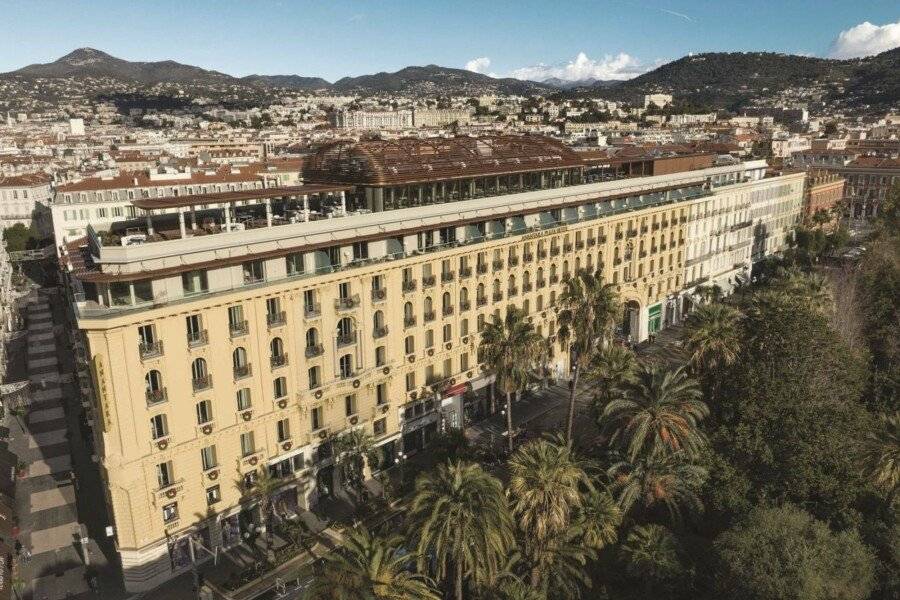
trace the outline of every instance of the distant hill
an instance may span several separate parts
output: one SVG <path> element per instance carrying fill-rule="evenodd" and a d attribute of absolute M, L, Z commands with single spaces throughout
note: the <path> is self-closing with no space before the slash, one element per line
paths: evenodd
<path fill-rule="evenodd" d="M 331 83 L 320 77 L 307 77 L 295 75 L 251 75 L 240 78 L 240 81 L 253 85 L 268 87 L 302 90 L 309 90 L 326 89 L 331 87 Z"/>
<path fill-rule="evenodd" d="M 604 94 L 634 99 L 643 94 L 662 91 L 671 92 L 693 102 L 724 106 L 752 97 L 758 97 L 776 93 L 791 87 L 821 86 L 830 97 L 844 97 L 857 103 L 890 104 L 900 101 L 900 48 L 871 57 L 851 60 L 837 60 L 762 52 L 728 53 L 707 53 L 687 56 L 659 67 L 636 78 L 611 86 L 595 85 L 591 88 Z"/>
<path fill-rule="evenodd" d="M 425 66 L 411 66 L 392 73 L 382 72 L 376 74 L 342 78 L 332 85 L 335 90 L 343 92 L 370 93 L 429 93 L 457 95 L 488 93 L 511 94 L 539 94 L 552 90 L 553 86 L 540 83 L 509 78 L 495 78 L 467 70 L 427 65 Z"/>
<path fill-rule="evenodd" d="M 3 75 L 17 75 L 29 78 L 104 77 L 150 84 L 157 83 L 219 83 L 233 80 L 231 76 L 215 71 L 170 61 L 148 62 L 132 62 L 117 58 L 93 48 L 80 48 L 51 63 L 30 65 Z"/>

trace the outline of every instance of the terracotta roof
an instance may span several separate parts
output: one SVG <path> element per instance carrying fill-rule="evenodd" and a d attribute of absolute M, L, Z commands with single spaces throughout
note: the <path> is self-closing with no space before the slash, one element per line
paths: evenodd
<path fill-rule="evenodd" d="M 305 160 L 303 171 L 304 178 L 310 181 L 336 181 L 377 186 L 398 185 L 493 175 L 511 174 L 580 167 L 584 165 L 577 153 L 555 140 L 541 136 L 496 135 L 480 137 L 460 136 L 449 138 L 402 138 L 390 140 L 338 141 L 325 145 Z"/>
<path fill-rule="evenodd" d="M 849 167 L 884 169 L 895 169 L 900 168 L 900 159 L 886 158 L 871 156 L 862 156 L 845 165 Z"/>
<path fill-rule="evenodd" d="M 50 183 L 51 179 L 49 175 L 42 173 L 32 173 L 6 177 L 0 176 L 0 187 L 29 187 L 41 185 L 47 185 Z"/>

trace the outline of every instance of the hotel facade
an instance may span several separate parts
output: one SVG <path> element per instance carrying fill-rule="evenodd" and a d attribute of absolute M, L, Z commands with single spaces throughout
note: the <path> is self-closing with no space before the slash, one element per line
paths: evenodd
<path fill-rule="evenodd" d="M 252 487 L 264 468 L 283 484 L 273 504 L 285 517 L 309 508 L 340 486 L 332 444 L 336 435 L 357 428 L 372 436 L 380 456 L 372 471 L 422 449 L 444 428 L 464 426 L 471 399 L 484 395 L 492 377 L 479 362 L 479 335 L 484 325 L 513 305 L 523 308 L 541 334 L 554 339 L 550 369 L 561 379 L 569 373 L 568 351 L 557 342 L 555 304 L 567 278 L 582 268 L 597 271 L 618 290 L 623 306 L 620 334 L 637 341 L 684 316 L 694 286 L 704 280 L 731 281 L 758 257 L 783 249 L 789 223 L 801 219 L 804 173 L 770 174 L 763 162 L 737 163 L 669 174 L 585 183 L 583 158 L 559 143 L 542 138 L 499 136 L 484 138 L 335 142 L 303 162 L 303 185 L 134 200 L 136 217 L 63 244 L 60 251 L 90 379 L 85 382 L 95 426 L 96 448 L 129 591 L 147 590 L 190 566 L 189 535 L 211 548 L 239 543 L 243 532 L 260 522 Z"/>

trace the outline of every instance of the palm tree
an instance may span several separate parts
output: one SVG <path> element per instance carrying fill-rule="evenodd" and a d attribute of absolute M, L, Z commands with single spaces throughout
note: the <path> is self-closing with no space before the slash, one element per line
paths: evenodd
<path fill-rule="evenodd" d="M 829 285 L 825 277 L 818 273 L 807 273 L 797 268 L 781 269 L 773 283 L 773 288 L 790 296 L 804 299 L 810 307 L 824 314 L 829 312 L 833 307 L 833 301 Z"/>
<path fill-rule="evenodd" d="M 568 341 L 573 363 L 573 372 L 567 417 L 566 432 L 567 439 L 572 439 L 576 398 L 579 375 L 590 363 L 598 347 L 610 336 L 619 302 L 613 284 L 604 284 L 599 272 L 595 275 L 583 269 L 565 282 L 565 288 L 558 299 L 559 313 L 559 336 L 562 341 Z"/>
<path fill-rule="evenodd" d="M 365 478 L 365 467 L 373 453 L 374 443 L 372 436 L 361 429 L 352 429 L 337 436 L 332 440 L 333 450 L 341 476 L 341 483 L 348 489 L 357 493 L 361 492 Z"/>
<path fill-rule="evenodd" d="M 661 455 L 651 459 L 643 459 L 636 462 L 620 461 L 613 464 L 607 471 L 607 475 L 611 482 L 611 488 L 619 506 L 624 513 L 628 513 L 638 503 L 647 511 L 664 508 L 672 520 L 680 521 L 683 507 L 695 512 L 702 512 L 702 503 L 697 495 L 696 491 L 705 479 L 707 473 L 704 468 L 685 461 L 682 455 Z"/>
<path fill-rule="evenodd" d="M 737 359 L 741 345 L 739 323 L 740 325 L 741 313 L 733 307 L 719 303 L 700 306 L 689 318 L 688 323 L 686 344 L 689 354 L 689 363 L 695 373 L 711 373 L 733 364 Z"/>
<path fill-rule="evenodd" d="M 626 539 L 620 548 L 620 552 L 627 563 L 627 569 L 630 575 L 644 582 L 644 597 L 660 597 L 654 593 L 655 582 L 670 581 L 678 576 L 682 569 L 677 541 L 669 529 L 657 524 L 637 525 L 630 531 Z"/>
<path fill-rule="evenodd" d="M 512 519 L 500 481 L 475 464 L 459 462 L 439 466 L 434 470 L 420 476 L 416 481 L 415 492 L 409 511 L 410 520 L 418 542 L 418 569 L 423 572 L 428 564 L 434 565 L 436 579 L 443 580 L 454 577 L 456 598 L 462 600 L 466 578 L 478 585 L 491 581 L 499 572 L 508 551 L 514 544 Z"/>
<path fill-rule="evenodd" d="M 596 389 L 593 406 L 597 421 L 604 408 L 613 398 L 619 387 L 632 378 L 637 366 L 634 354 L 631 350 L 623 346 L 615 344 L 610 344 L 600 349 L 594 358 L 586 375 L 588 379 L 596 384 Z"/>
<path fill-rule="evenodd" d="M 891 505 L 900 487 L 900 411 L 890 415 L 881 415 L 878 430 L 868 433 L 865 441 L 864 452 L 864 461 L 871 478 L 876 486 L 887 493 L 888 504 Z"/>
<path fill-rule="evenodd" d="M 481 335 L 480 347 L 484 363 L 495 374 L 496 386 L 506 394 L 506 410 L 508 445 L 510 453 L 514 448 L 512 413 L 512 394 L 524 388 L 532 376 L 534 366 L 539 359 L 541 352 L 541 337 L 527 319 L 524 311 L 512 305 L 507 308 L 505 319 L 494 319 L 493 323 L 486 326 Z"/>
<path fill-rule="evenodd" d="M 697 297 L 701 304 L 717 303 L 722 299 L 723 295 L 721 287 L 715 283 L 711 285 L 698 285 L 695 289 L 693 295 Z"/>
<path fill-rule="evenodd" d="M 705 444 L 705 438 L 697 424 L 710 413 L 707 405 L 700 399 L 702 394 L 696 382 L 685 373 L 683 367 L 670 370 L 655 364 L 641 366 L 633 380 L 622 385 L 620 396 L 606 405 L 601 416 L 601 428 L 609 437 L 609 444 L 622 446 L 627 452 L 628 460 L 634 461 L 643 456 L 651 458 L 664 453 L 684 452 L 690 457 L 695 456 Z"/>
<path fill-rule="evenodd" d="M 411 572 L 410 567 L 414 557 L 404 551 L 402 538 L 397 535 L 381 538 L 372 535 L 365 529 L 351 531 L 344 539 L 343 547 L 326 558 L 323 576 L 315 579 L 306 597 L 315 600 L 361 598 L 375 600 L 440 600 L 441 596 L 427 577 Z"/>
<path fill-rule="evenodd" d="M 258 473 L 252 485 L 246 488 L 242 481 L 240 485 L 243 493 L 255 496 L 257 499 L 260 512 L 260 518 L 266 529 L 266 538 L 267 554 L 271 554 L 272 548 L 273 527 L 272 518 L 274 511 L 274 497 L 277 490 L 285 483 L 270 474 L 267 468 L 261 468 Z"/>
<path fill-rule="evenodd" d="M 622 520 L 622 513 L 612 496 L 606 490 L 592 489 L 585 494 L 577 521 L 582 534 L 582 542 L 585 546 L 590 547 L 598 551 L 605 547 L 614 543 L 618 537 L 618 529 Z"/>

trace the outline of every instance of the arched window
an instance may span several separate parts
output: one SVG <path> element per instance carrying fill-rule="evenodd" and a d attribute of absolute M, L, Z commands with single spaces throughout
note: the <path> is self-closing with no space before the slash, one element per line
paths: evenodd
<path fill-rule="evenodd" d="M 319 335 L 317 330 L 314 326 L 306 330 L 306 348 L 313 348 L 319 344 Z"/>
<path fill-rule="evenodd" d="M 350 336 L 353 332 L 353 323 L 352 319 L 348 317 L 343 317 L 345 318 L 340 319 L 337 326 L 337 332 L 338 336 L 343 337 Z"/>
<path fill-rule="evenodd" d="M 204 379 L 204 378 L 208 377 L 208 372 L 206 360 L 202 358 L 198 358 L 193 361 L 192 366 L 192 376 L 195 381 Z"/>
<path fill-rule="evenodd" d="M 145 377 L 146 395 L 147 401 L 151 403 L 163 401 L 165 398 L 165 393 L 163 385 L 161 373 L 157 370 L 152 370 L 147 373 Z"/>
<path fill-rule="evenodd" d="M 556 264 L 551 264 L 550 269 L 550 276 L 551 280 L 555 278 L 556 277 L 557 267 L 556 269 Z"/>
<path fill-rule="evenodd" d="M 531 282 L 530 277 L 530 272 L 526 270 L 523 274 L 522 283 L 523 281 L 523 286 L 529 286 Z"/>
<path fill-rule="evenodd" d="M 514 275 L 510 273 L 508 280 L 508 293 L 510 294 L 514 294 L 516 290 L 515 291 L 516 285 L 516 280 Z"/>
<path fill-rule="evenodd" d="M 483 283 L 479 283 L 477 287 L 477 291 L 476 296 L 479 303 L 480 305 L 485 298 L 485 288 Z"/>
<path fill-rule="evenodd" d="M 496 278 L 493 282 L 493 292 L 495 295 L 500 293 L 501 291 L 501 287 L 500 280 Z"/>
<path fill-rule="evenodd" d="M 580 257 L 576 257 L 575 259 L 574 266 L 574 272 L 576 273 L 580 271 L 581 267 L 581 261 Z"/>
<path fill-rule="evenodd" d="M 452 309 L 452 303 L 451 296 L 449 292 L 444 292 L 442 298 L 442 308 L 445 314 Z"/>
<path fill-rule="evenodd" d="M 465 310 L 463 307 L 467 305 L 469 300 L 468 297 L 468 291 L 466 287 L 461 287 L 459 294 L 459 299 L 461 310 Z"/>
<path fill-rule="evenodd" d="M 564 260 L 562 268 L 562 273 L 564 277 L 569 275 L 569 264 L 568 260 Z"/>
<path fill-rule="evenodd" d="M 430 296 L 426 296 L 423 302 L 423 310 L 426 315 L 433 311 L 433 304 L 432 300 Z"/>
<path fill-rule="evenodd" d="M 525 314 L 529 314 L 531 312 L 530 309 L 530 300 L 526 298 L 523 302 L 523 307 L 522 307 Z"/>
<path fill-rule="evenodd" d="M 543 295 L 539 294 L 537 297 L 536 302 L 536 310 L 538 311 L 542 311 L 543 309 Z"/>
<path fill-rule="evenodd" d="M 353 376 L 353 362 L 351 354 L 344 354 L 339 360 L 340 378 L 345 379 Z"/>
<path fill-rule="evenodd" d="M 537 280 L 537 285 L 540 287 L 544 285 L 544 272 L 543 267 L 538 267 L 536 278 Z"/>
<path fill-rule="evenodd" d="M 384 313 L 380 310 L 376 310 L 373 316 L 373 326 L 375 330 L 379 330 L 383 328 L 385 323 L 384 318 Z"/>
<path fill-rule="evenodd" d="M 233 368 L 236 370 L 247 365 L 247 354 L 246 350 L 242 347 L 238 347 L 232 352 L 233 364 Z"/>
<path fill-rule="evenodd" d="M 407 321 L 414 317 L 413 310 L 413 306 L 411 302 L 406 302 L 404 305 L 404 317 Z"/>
<path fill-rule="evenodd" d="M 278 337 L 276 337 L 271 340 L 270 345 L 270 354 L 273 358 L 276 357 L 280 357 L 284 355 L 284 347 L 282 339 Z"/>

